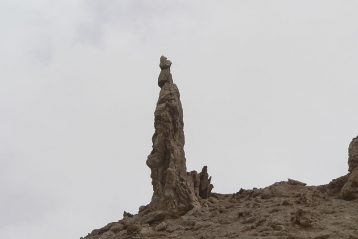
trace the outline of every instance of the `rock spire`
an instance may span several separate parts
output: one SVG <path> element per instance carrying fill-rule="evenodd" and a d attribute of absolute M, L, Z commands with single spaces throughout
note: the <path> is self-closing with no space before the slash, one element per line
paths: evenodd
<path fill-rule="evenodd" d="M 184 132 L 183 112 L 178 88 L 173 82 L 172 76 L 170 70 L 172 62 L 162 55 L 159 66 L 161 70 L 158 79 L 158 84 L 161 89 L 154 114 L 155 118 L 154 122 L 155 132 L 152 138 L 153 147 L 151 152 L 147 159 L 146 163 L 151 170 L 151 174 L 153 189 L 153 195 L 149 208 L 153 210 L 166 210 L 178 214 L 182 214 L 195 207 L 200 207 L 199 196 L 207 197 L 213 187 L 210 183 L 206 170 L 199 176 L 197 171 L 187 172 L 184 148 L 185 141 Z"/>

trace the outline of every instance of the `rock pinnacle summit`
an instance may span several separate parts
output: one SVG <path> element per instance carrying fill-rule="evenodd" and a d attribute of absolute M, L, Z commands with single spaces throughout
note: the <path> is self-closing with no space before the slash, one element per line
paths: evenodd
<path fill-rule="evenodd" d="M 212 185 L 199 185 L 202 181 L 210 184 L 210 179 L 204 177 L 200 177 L 195 171 L 187 172 L 184 148 L 185 141 L 184 132 L 183 111 L 178 88 L 173 82 L 172 76 L 170 69 L 172 62 L 165 57 L 161 55 L 159 64 L 161 71 L 158 78 L 158 84 L 161 89 L 160 92 L 154 115 L 154 124 L 155 132 L 152 138 L 152 150 L 146 162 L 151 171 L 151 175 L 153 188 L 153 195 L 149 208 L 166 210 L 175 214 L 182 214 L 195 207 L 200 207 L 199 198 L 199 188 L 208 188 L 212 189 Z M 207 196 L 208 192 L 201 194 Z"/>

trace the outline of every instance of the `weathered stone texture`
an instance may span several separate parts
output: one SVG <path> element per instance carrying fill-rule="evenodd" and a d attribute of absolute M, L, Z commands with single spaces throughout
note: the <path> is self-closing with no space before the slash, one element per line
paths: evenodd
<path fill-rule="evenodd" d="M 173 82 L 170 70 L 171 62 L 166 58 L 162 56 L 160 59 L 160 65 L 161 71 L 158 80 L 158 84 L 161 88 L 155 112 L 155 132 L 152 139 L 153 144 L 153 148 L 147 160 L 147 164 L 150 168 L 153 188 L 153 194 L 152 201 L 150 205 L 153 209 L 164 209 L 176 212 L 183 213 L 200 204 L 195 194 L 193 185 L 188 182 L 188 177 L 186 169 L 186 162 L 184 150 L 185 139 L 184 134 L 183 112 L 178 88 Z"/>
<path fill-rule="evenodd" d="M 211 192 L 213 188 L 213 186 L 211 183 L 211 177 L 209 177 L 207 170 L 207 166 L 204 166 L 201 172 L 202 173 L 199 173 L 200 184 L 199 185 L 199 196 L 204 199 L 208 198 L 209 197 Z"/>
<path fill-rule="evenodd" d="M 341 197 L 344 199 L 349 200 L 353 200 L 357 198 L 358 198 L 358 137 L 356 137 L 350 143 L 348 152 L 349 156 L 348 160 L 349 172 L 347 179 L 347 180 L 341 190 Z"/>
<path fill-rule="evenodd" d="M 351 141 L 351 142 L 349 146 L 349 157 L 348 161 L 349 171 L 351 172 L 356 168 L 358 167 L 358 136 Z"/>
<path fill-rule="evenodd" d="M 341 193 L 342 198 L 348 200 L 353 200 L 357 198 L 358 198 L 358 168 L 355 168 L 349 175 L 349 176 L 347 181 L 342 188 Z"/>

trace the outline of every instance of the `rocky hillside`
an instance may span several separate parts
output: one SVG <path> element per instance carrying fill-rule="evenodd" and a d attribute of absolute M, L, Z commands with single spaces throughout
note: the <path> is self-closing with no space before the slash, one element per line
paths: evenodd
<path fill-rule="evenodd" d="M 86 239 L 175 238 L 279 238 L 286 239 L 313 238 L 317 239 L 334 238 L 358 239 L 358 137 L 353 139 L 349 147 L 348 174 L 332 181 L 328 185 L 314 186 L 307 186 L 303 183 L 292 179 L 283 182 L 279 182 L 262 189 L 242 190 L 232 194 L 226 194 L 212 193 L 213 186 L 205 165 L 200 173 L 196 171 L 187 172 L 184 148 L 185 139 L 184 132 L 183 112 L 180 100 L 180 93 L 172 78 L 170 70 L 171 62 L 167 58 L 162 56 L 159 61 L 161 70 L 158 80 L 158 84 L 161 89 L 155 112 L 154 134 L 152 139 L 153 143 L 153 148 L 146 162 L 151 171 L 153 190 L 153 196 L 151 201 L 148 205 L 139 207 L 138 214 L 134 215 L 124 212 L 122 220 L 110 223 L 103 228 L 94 230 L 85 237 Z"/>

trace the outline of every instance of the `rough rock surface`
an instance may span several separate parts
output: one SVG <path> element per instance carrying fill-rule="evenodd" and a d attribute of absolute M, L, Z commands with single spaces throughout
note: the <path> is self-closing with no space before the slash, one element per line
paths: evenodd
<path fill-rule="evenodd" d="M 199 180 L 200 178 L 199 187 L 199 196 L 204 199 L 208 198 L 210 195 L 213 188 L 213 186 L 211 183 L 211 177 L 209 177 L 207 170 L 207 166 L 204 166 L 201 172 L 200 174 L 199 172 Z"/>
<path fill-rule="evenodd" d="M 351 172 L 356 168 L 358 167 L 358 137 L 355 137 L 351 142 L 349 146 L 349 158 L 348 160 L 349 172 Z"/>
<path fill-rule="evenodd" d="M 171 62 L 162 56 L 160 60 L 160 65 L 161 71 L 158 80 L 158 84 L 161 88 L 155 112 L 155 132 L 152 139 L 153 144 L 153 148 L 147 160 L 147 164 L 150 168 L 153 188 L 154 191 L 151 204 L 151 209 L 161 209 L 181 212 L 185 212 L 193 208 L 194 206 L 199 204 L 194 192 L 194 189 L 188 185 L 184 147 L 185 142 L 183 129 L 184 125 L 183 120 L 183 112 L 178 88 L 173 82 L 170 70 Z"/>
<path fill-rule="evenodd" d="M 358 168 L 355 168 L 349 175 L 347 181 L 342 188 L 341 193 L 342 198 L 345 199 L 349 200 L 353 200 L 358 198 Z"/>
<path fill-rule="evenodd" d="M 240 189 L 236 194 L 224 194 L 212 193 L 213 186 L 205 165 L 199 174 L 195 171 L 187 172 L 184 148 L 183 114 L 178 87 L 174 84 L 170 70 L 171 63 L 166 57 L 161 57 L 160 62 L 161 71 L 158 80 L 158 84 L 161 89 L 155 113 L 155 132 L 153 136 L 153 149 L 147 160 L 147 164 L 150 168 L 153 187 L 153 194 L 152 201 L 146 206 L 140 206 L 138 214 L 123 212 L 123 219 L 110 223 L 103 228 L 94 230 L 84 238 L 89 239 L 139 239 L 170 238 L 203 239 L 238 238 L 247 239 L 262 238 L 273 239 L 358 239 L 358 137 L 353 140 L 349 147 L 349 174 L 333 180 L 328 185 L 314 186 L 308 186 L 304 183 L 293 179 L 277 183 L 262 189 L 255 188 L 251 190 Z"/>
<path fill-rule="evenodd" d="M 349 200 L 353 200 L 358 198 L 358 137 L 357 137 L 352 140 L 352 141 L 349 146 L 349 150 L 348 155 L 349 153 L 348 163 L 349 169 L 349 173 L 346 178 L 346 181 L 341 190 L 341 197 L 344 199 Z"/>
<path fill-rule="evenodd" d="M 320 186 L 320 188 L 326 192 L 331 195 L 337 195 L 341 198 L 347 200 L 353 200 L 358 199 L 358 136 L 351 141 L 349 146 L 348 153 L 349 157 L 348 158 L 348 174 L 344 176 L 334 179 L 327 185 Z"/>
<path fill-rule="evenodd" d="M 163 56 L 160 59 L 160 65 L 161 71 L 158 78 L 158 84 L 161 89 L 155 111 L 155 118 L 154 122 L 155 132 L 152 139 L 153 145 L 152 150 L 147 160 L 147 164 L 150 168 L 153 188 L 153 194 L 151 203 L 147 206 L 146 211 L 162 210 L 174 217 L 182 214 L 196 207 L 200 207 L 199 199 L 201 195 L 204 199 L 209 195 L 212 188 L 207 172 L 207 166 L 204 167 L 202 172 L 198 176 L 196 171 L 187 172 L 184 148 L 185 141 L 184 132 L 183 112 L 178 88 L 173 82 L 172 76 L 170 70 L 172 62 Z"/>

